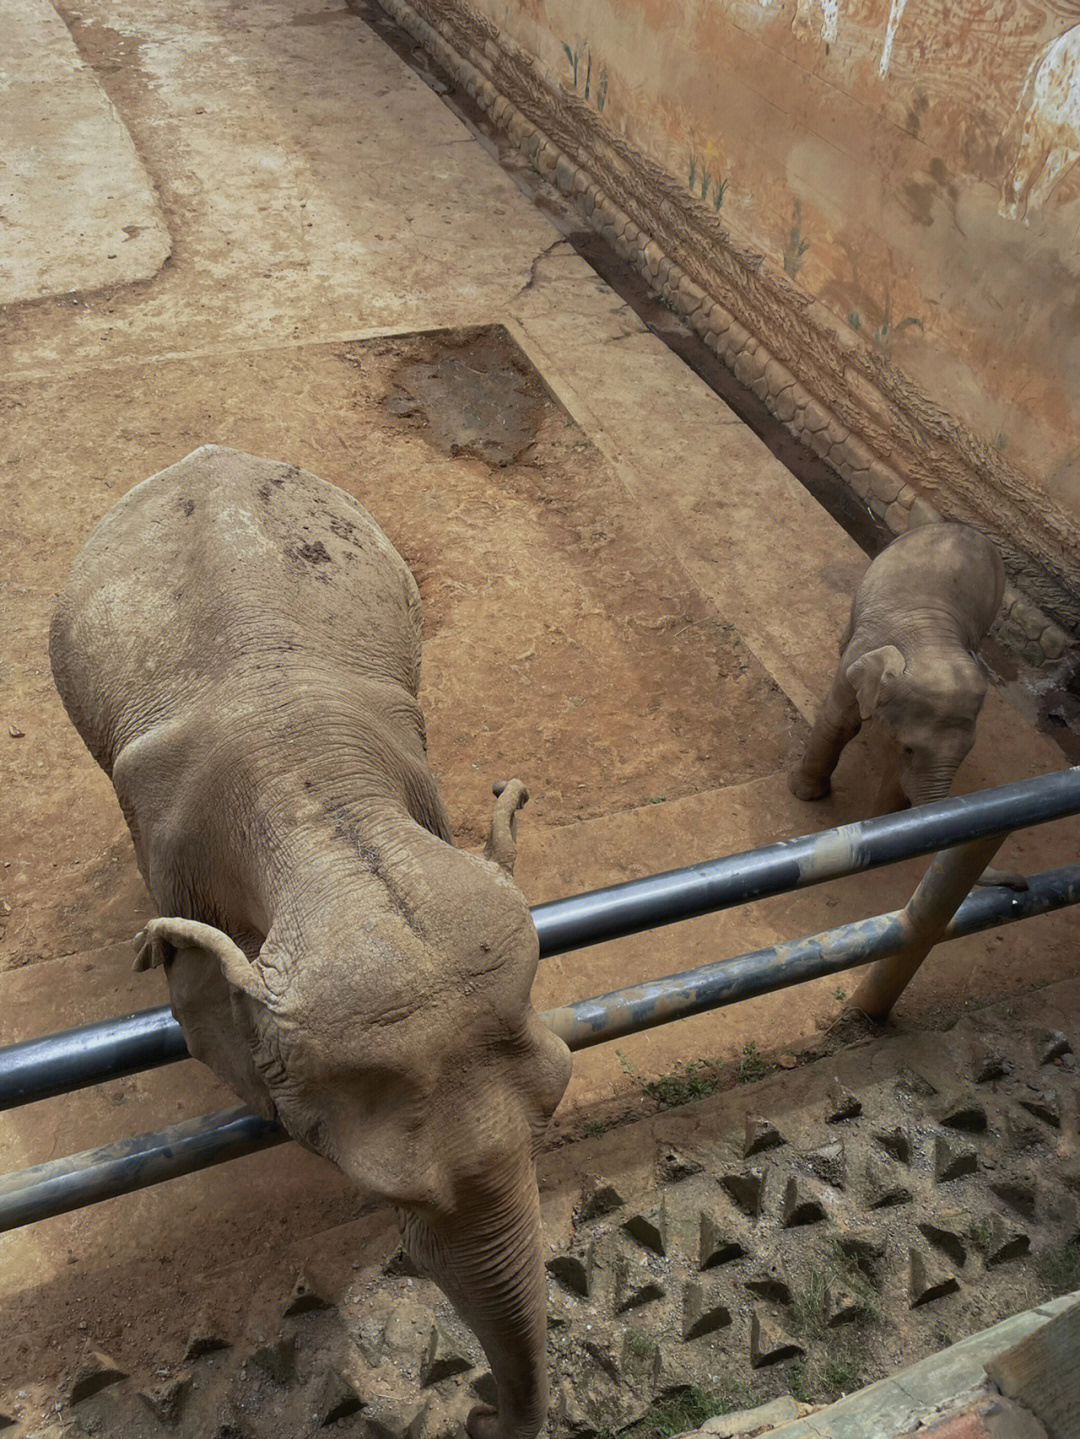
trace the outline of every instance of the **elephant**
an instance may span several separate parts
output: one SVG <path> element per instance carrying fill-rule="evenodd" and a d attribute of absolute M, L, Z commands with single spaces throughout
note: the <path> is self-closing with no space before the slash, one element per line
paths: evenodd
<path fill-rule="evenodd" d="M 869 565 L 854 597 L 849 624 L 840 642 L 840 662 L 801 757 L 789 775 L 789 787 L 800 800 L 818 800 L 830 792 L 832 775 L 844 748 L 867 720 L 875 719 L 889 737 L 890 761 L 874 806 L 877 813 L 946 798 L 960 765 L 973 746 L 977 719 L 987 690 L 987 678 L 976 654 L 1001 604 L 1005 582 L 1004 567 L 997 549 L 981 532 L 965 524 L 949 522 L 914 528 L 890 543 Z"/>
<path fill-rule="evenodd" d="M 534 1439 L 547 1414 L 546 1289 L 535 1160 L 538 1144 L 570 1078 L 570 1053 L 530 1005 L 539 944 L 526 901 L 512 878 L 516 812 L 528 797 L 519 780 L 499 787 L 485 856 L 456 849 L 428 761 L 419 685 L 422 610 L 414 577 L 369 513 L 342 490 L 296 467 L 209 445 L 134 487 L 103 518 L 75 560 L 50 628 L 54 681 L 76 730 L 112 782 L 132 837 L 140 870 L 159 912 L 136 938 L 136 970 L 162 966 L 189 1049 L 259 1114 L 278 1119 L 295 1141 L 333 1162 L 366 1195 L 396 1207 L 413 1263 L 437 1282 L 481 1341 L 495 1379 L 496 1405 L 473 1408 L 467 1422 L 472 1439 Z"/>

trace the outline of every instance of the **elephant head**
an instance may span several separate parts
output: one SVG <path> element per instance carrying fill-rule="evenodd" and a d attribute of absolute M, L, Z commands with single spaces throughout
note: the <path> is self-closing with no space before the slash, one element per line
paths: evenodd
<path fill-rule="evenodd" d="M 488 1357 L 497 1388 L 497 1408 L 474 1408 L 468 1422 L 473 1439 L 533 1439 L 547 1414 L 546 1292 L 534 1158 L 537 1144 L 569 1081 L 570 1053 L 533 1010 L 529 995 L 538 957 L 538 940 L 524 898 L 512 880 L 513 816 L 525 792 L 513 781 L 497 802 L 487 860 L 455 849 L 398 811 L 366 825 L 362 868 L 307 876 L 293 902 L 278 906 L 263 944 L 250 955 L 212 926 L 179 919 L 154 920 L 137 940 L 139 969 L 166 962 L 175 1006 L 183 1024 L 191 989 L 215 975 L 229 1012 L 216 1024 L 184 1025 L 191 1046 L 264 1114 L 276 1114 L 294 1139 L 335 1163 L 362 1190 L 403 1210 L 405 1242 L 419 1269 L 434 1278 L 477 1335 Z"/>
<path fill-rule="evenodd" d="M 888 644 L 862 654 L 845 669 L 845 678 L 855 691 L 861 720 L 876 719 L 897 744 L 900 785 L 911 804 L 920 805 L 947 797 L 957 770 L 973 746 L 977 719 L 988 687 L 985 675 L 974 656 L 954 652 L 921 654 L 910 663 L 896 646 Z"/>

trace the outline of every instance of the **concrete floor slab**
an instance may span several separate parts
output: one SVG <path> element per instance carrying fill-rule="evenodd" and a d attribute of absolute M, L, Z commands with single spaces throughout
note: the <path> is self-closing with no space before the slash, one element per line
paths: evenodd
<path fill-rule="evenodd" d="M 53 594 L 90 526 L 127 487 L 209 439 L 301 463 L 363 495 L 401 545 L 421 582 L 428 619 L 424 698 L 443 791 L 465 843 L 479 844 L 497 771 L 527 761 L 534 797 L 523 818 L 519 878 L 533 902 L 864 816 L 868 746 L 862 738 L 846 755 L 831 799 L 803 807 L 786 790 L 784 772 L 827 680 L 862 553 L 711 391 L 598 278 L 426 85 L 358 18 L 327 0 L 268 0 L 258 5 L 83 0 L 63 8 L 81 55 L 118 111 L 159 194 L 174 248 L 169 264 L 140 283 L 0 310 L 5 424 L 2 444 L 5 710 L 0 711 L 0 783 L 13 809 L 0 878 L 9 972 L 0 981 L 0 1040 L 158 1002 L 160 994 L 126 971 L 126 943 L 149 908 L 111 790 L 65 723 L 49 678 L 44 646 Z M 13 1331 L 24 1314 L 74 1352 L 76 1314 L 101 1316 L 101 1342 L 125 1346 L 124 1309 L 168 1280 L 180 1297 L 168 1333 L 176 1338 L 210 1266 L 246 1299 L 286 1252 L 282 1237 L 316 1233 L 359 1244 L 358 1199 L 291 1145 L 0 1240 L 0 1292 Z M 559 447 L 547 432 L 518 475 L 434 450 L 420 431 L 386 428 L 355 402 L 365 383 L 363 342 L 373 334 L 502 323 L 573 420 L 562 439 L 583 445 L 578 485 L 545 491 Z M 540 1005 L 596 993 L 901 903 L 918 864 L 545 963 L 536 990 Z M 1075 971 L 1077 920 L 1065 913 L 941 950 L 904 1000 L 899 1019 L 942 1024 L 969 1007 Z M 5 1120 L 0 1139 L 7 1166 L 145 1128 L 223 1101 L 212 1080 L 190 1063 Z M 828 981 L 630 1042 L 625 1051 L 636 1074 L 651 1078 L 702 1054 L 736 1063 L 744 1043 L 783 1048 L 836 1019 L 838 984 Z M 1062 766 L 1063 756 L 992 695 L 960 787 L 973 788 Z M 609 1046 L 580 1057 L 569 1105 L 580 1107 L 638 1090 Z M 1070 821 L 1011 841 L 1002 863 L 1041 869 L 1076 851 L 1080 826 Z M 36 62 L 71 42 L 51 29 Z M 392 476 L 376 494 L 364 476 Z"/>
<path fill-rule="evenodd" d="M 78 51 L 59 16 L 47 0 L 10 0 L 4 9 L 0 81 L 0 131 L 4 136 L 4 157 L 0 172 L 0 216 L 5 240 L 0 253 L 0 305 L 150 279 L 159 269 L 170 252 L 170 236 L 154 188 L 122 119 Z"/>

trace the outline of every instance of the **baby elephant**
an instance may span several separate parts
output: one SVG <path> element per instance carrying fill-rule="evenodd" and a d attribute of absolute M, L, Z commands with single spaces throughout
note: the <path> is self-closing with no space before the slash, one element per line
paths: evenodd
<path fill-rule="evenodd" d="M 547 1412 L 546 1295 L 534 1150 L 569 1078 L 569 1053 L 530 1005 L 539 944 L 525 899 L 512 880 L 515 811 L 527 796 L 517 780 L 500 790 L 486 859 L 456 850 L 427 760 L 418 689 L 421 643 L 420 598 L 411 573 L 366 510 L 340 490 L 295 468 L 208 446 L 131 490 L 103 519 L 78 557 L 53 621 L 50 648 L 54 678 L 70 718 L 116 789 L 146 882 L 161 913 L 136 940 L 138 970 L 162 965 L 189 1049 L 260 1114 L 278 1118 L 295 1140 L 336 1164 L 363 1192 L 403 1210 L 406 1243 L 419 1267 L 436 1279 L 475 1331 L 491 1363 L 498 1405 L 474 1410 L 467 1421 L 473 1439 L 534 1439 Z"/>
<path fill-rule="evenodd" d="M 840 663 L 802 757 L 789 776 L 790 789 L 802 800 L 816 800 L 830 793 L 830 779 L 845 745 L 858 733 L 862 722 L 875 717 L 893 743 L 894 756 L 877 798 L 875 814 L 946 798 L 959 766 L 971 749 L 988 681 L 975 655 L 999 608 L 1004 588 L 1004 567 L 996 548 L 978 531 L 964 524 L 948 523 L 917 528 L 896 539 L 869 566 L 855 596 L 849 626 L 840 644 Z"/>

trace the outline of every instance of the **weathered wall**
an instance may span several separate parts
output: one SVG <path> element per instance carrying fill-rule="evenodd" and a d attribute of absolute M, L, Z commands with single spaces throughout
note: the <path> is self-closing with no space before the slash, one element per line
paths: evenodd
<path fill-rule="evenodd" d="M 625 136 L 719 212 L 734 236 L 761 250 L 844 324 L 865 337 L 1075 516 L 1080 514 L 1080 117 L 1080 7 L 1075 0 L 669 0 L 472 0 L 475 5 Z"/>

